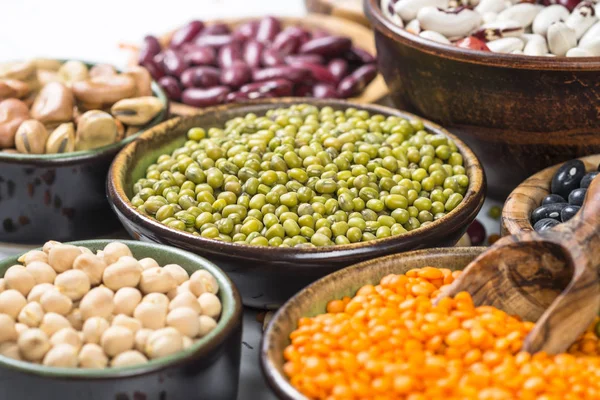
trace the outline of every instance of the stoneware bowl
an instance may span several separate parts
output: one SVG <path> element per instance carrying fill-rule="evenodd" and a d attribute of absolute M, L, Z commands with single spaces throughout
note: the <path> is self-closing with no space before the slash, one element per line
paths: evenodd
<path fill-rule="evenodd" d="M 298 293 L 281 307 L 273 317 L 264 333 L 261 345 L 260 360 L 263 373 L 269 385 L 279 399 L 292 400 L 304 400 L 308 399 L 292 386 L 283 371 L 284 360 L 283 351 L 290 343 L 289 336 L 297 327 L 297 321 L 303 317 L 312 317 L 326 312 L 326 306 L 329 301 L 347 296 L 353 297 L 358 289 L 364 285 L 371 284 L 376 285 L 385 276 L 389 274 L 402 274 L 411 269 L 430 266 L 447 268 L 453 270 L 460 270 L 467 266 L 471 261 L 486 249 L 481 247 L 457 247 L 455 248 L 421 250 L 383 257 L 358 264 L 333 273 L 315 282 Z"/>
<path fill-rule="evenodd" d="M 170 152 L 184 143 L 188 129 L 198 126 L 206 127 L 223 126 L 225 121 L 251 112 L 263 116 L 269 109 L 307 102 L 319 107 L 330 106 L 336 109 L 344 109 L 351 106 L 374 113 L 415 118 L 410 114 L 384 107 L 369 105 L 360 105 L 334 100 L 293 99 L 274 99 L 241 106 L 229 105 L 207 109 L 196 116 L 170 120 L 144 133 L 139 140 L 127 146 L 116 158 L 109 173 L 108 188 L 109 199 L 115 211 L 125 227 L 133 237 L 183 248 L 208 258 L 224 269 L 240 289 L 244 304 L 260 308 L 272 308 L 280 305 L 305 285 L 336 270 L 358 262 L 393 253 L 427 247 L 452 246 L 458 241 L 483 204 L 485 188 L 485 177 L 478 160 L 465 144 L 437 125 L 424 121 L 427 130 L 452 137 L 463 156 L 470 185 L 462 203 L 446 216 L 425 227 L 397 236 L 354 244 L 316 248 L 268 248 L 222 242 L 197 236 L 170 228 L 151 218 L 140 213 L 130 203 L 133 183 L 145 175 L 146 168 L 155 161 L 161 153 Z"/>
<path fill-rule="evenodd" d="M 341 17 L 316 14 L 309 14 L 302 17 L 277 17 L 281 22 L 283 27 L 299 25 L 308 30 L 325 30 L 331 33 L 351 38 L 354 44 L 366 50 L 373 55 L 376 54 L 375 44 L 372 31 L 359 23 Z M 373 103 L 385 97 L 388 93 L 383 77 L 379 74 L 365 89 L 360 95 L 349 100 L 361 103 Z M 170 110 L 172 114 L 182 116 L 196 114 L 201 109 L 181 103 L 171 102 Z M 208 25 L 222 23 L 234 28 L 258 18 L 255 17 L 246 17 L 248 18 L 223 19 L 208 21 L 203 21 Z M 129 65 L 137 65 L 139 50 L 138 45 L 122 45 L 129 53 Z M 170 42 L 173 32 L 169 32 L 157 38 L 164 47 Z"/>
<path fill-rule="evenodd" d="M 135 134 L 119 142 L 97 149 L 61 154 L 33 155 L 0 152 L 0 242 L 25 243 L 38 244 L 50 238 L 61 241 L 96 237 L 113 232 L 119 228 L 118 222 L 112 213 L 106 198 L 105 183 L 108 170 L 113 159 L 120 149 L 137 138 L 140 134 Z M 153 92 L 164 104 L 163 110 L 147 126 L 152 126 L 165 119 L 168 112 L 168 99 L 158 84 L 152 83 Z"/>
<path fill-rule="evenodd" d="M 223 306 L 221 317 L 216 328 L 185 351 L 164 358 L 153 360 L 142 366 L 91 370 L 85 369 L 53 368 L 0 356 L 0 376 L 5 383 L 2 390 L 2 399 L 28 399 L 59 398 L 63 400 L 103 400 L 107 399 L 126 400 L 210 399 L 221 400 L 235 400 L 237 394 L 241 347 L 242 321 L 242 306 L 238 291 L 223 271 L 207 260 L 188 252 L 163 246 L 132 241 L 120 241 L 127 244 L 136 258 L 152 257 L 161 265 L 175 263 L 180 265 L 190 273 L 200 269 L 208 270 L 219 282 L 219 296 Z M 104 248 L 112 240 L 92 240 L 69 243 L 96 251 Z M 17 256 L 0 261 L 0 275 L 17 262 Z"/>
<path fill-rule="evenodd" d="M 490 196 L 503 199 L 524 179 L 543 168 L 578 157 L 600 152 L 600 119 L 598 115 L 598 99 L 600 95 L 600 57 L 584 58 L 550 58 L 474 51 L 437 43 L 412 34 L 397 26 L 382 14 L 378 0 L 364 0 L 365 11 L 375 31 L 379 68 L 390 90 L 390 95 L 396 106 L 411 110 L 443 125 L 463 139 L 481 159 L 488 175 Z"/>
<path fill-rule="evenodd" d="M 558 164 L 545 169 L 533 175 L 521 183 L 509 196 L 503 208 L 502 215 L 502 235 L 514 234 L 533 230 L 530 220 L 531 215 L 534 210 L 541 205 L 543 198 L 549 194 L 552 178 L 562 164 Z M 584 162 L 587 172 L 596 171 L 600 162 L 600 154 L 579 158 Z"/>

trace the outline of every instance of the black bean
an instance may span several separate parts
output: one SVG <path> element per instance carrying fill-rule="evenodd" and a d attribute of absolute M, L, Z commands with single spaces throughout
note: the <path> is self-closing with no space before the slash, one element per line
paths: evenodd
<path fill-rule="evenodd" d="M 556 203 L 567 203 L 567 200 L 561 196 L 556 194 L 549 194 L 543 199 L 542 204 L 543 205 L 551 204 Z"/>
<path fill-rule="evenodd" d="M 560 222 L 554 219 L 546 218 L 540 220 L 534 224 L 534 230 L 538 232 L 542 232 L 547 230 L 559 224 Z"/>
<path fill-rule="evenodd" d="M 555 203 L 551 204 L 544 205 L 539 207 L 534 210 L 531 216 L 531 220 L 533 224 L 537 223 L 540 219 L 549 218 L 556 219 L 558 222 L 560 219 L 560 214 L 562 210 L 569 204 L 566 203 Z"/>
<path fill-rule="evenodd" d="M 561 222 L 565 222 L 569 220 L 574 217 L 581 207 L 579 206 L 571 205 L 567 205 L 561 212 Z"/>
<path fill-rule="evenodd" d="M 574 190 L 569 194 L 568 198 L 569 204 L 573 205 L 580 206 L 583 204 L 587 190 L 586 188 L 579 188 Z"/>
<path fill-rule="evenodd" d="M 580 188 L 587 188 L 590 186 L 591 182 L 596 176 L 600 174 L 600 172 L 596 171 L 594 171 L 586 174 L 581 180 L 580 184 Z"/>
<path fill-rule="evenodd" d="M 560 195 L 564 198 L 568 197 L 571 191 L 578 188 L 581 180 L 585 174 L 585 164 L 580 160 L 572 160 L 563 164 L 552 178 L 551 187 L 551 193 Z"/>

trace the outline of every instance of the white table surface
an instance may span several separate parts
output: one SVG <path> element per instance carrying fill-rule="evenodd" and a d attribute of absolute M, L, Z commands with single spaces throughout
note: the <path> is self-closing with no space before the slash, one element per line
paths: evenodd
<path fill-rule="evenodd" d="M 0 26 L 0 61 L 41 57 L 84 60 L 111 63 L 118 66 L 125 66 L 125 53 L 117 47 L 119 43 L 138 43 L 147 33 L 158 34 L 174 28 L 192 19 L 203 19 L 245 16 L 279 15 L 294 16 L 303 15 L 306 11 L 302 0 L 106 0 L 92 2 L 77 0 L 4 0 L 2 6 L 2 22 Z M 258 362 L 262 325 L 256 321 L 257 310 L 246 309 L 244 316 L 241 373 L 238 400 L 268 400 L 275 399 L 264 382 Z M 484 224 L 488 233 L 499 233 L 499 223 L 487 217 L 487 210 L 493 205 L 501 205 L 497 202 L 487 201 L 479 217 Z M 0 243 L 0 258 L 22 253 L 33 247 Z"/>

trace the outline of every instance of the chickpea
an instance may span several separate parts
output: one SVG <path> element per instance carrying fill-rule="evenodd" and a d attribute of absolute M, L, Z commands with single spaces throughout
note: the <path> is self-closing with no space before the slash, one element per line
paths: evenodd
<path fill-rule="evenodd" d="M 78 364 L 78 356 L 76 348 L 68 344 L 63 343 L 53 347 L 53 348 L 48 351 L 43 360 L 43 365 L 57 367 L 72 368 L 76 368 Z"/>
<path fill-rule="evenodd" d="M 177 294 L 183 293 L 185 292 L 189 292 L 193 294 L 190 288 L 190 281 L 188 280 L 179 285 L 177 289 Z"/>
<path fill-rule="evenodd" d="M 108 329 L 110 325 L 108 321 L 101 317 L 91 317 L 84 322 L 82 329 L 84 340 L 87 343 L 91 343 L 96 344 L 100 343 L 100 340 L 104 332 Z"/>
<path fill-rule="evenodd" d="M 29 329 L 30 329 L 28 325 L 21 323 L 16 323 L 15 325 L 15 329 L 17 333 L 17 335 L 20 335 L 25 331 Z"/>
<path fill-rule="evenodd" d="M 196 281 L 200 280 L 203 284 L 204 292 L 208 292 L 216 295 L 219 290 L 219 286 L 217 281 L 215 277 L 209 272 L 205 270 L 199 270 L 194 272 L 190 278 L 190 281 L 194 280 Z M 203 292 L 196 295 L 199 297 Z M 190 283 L 190 288 L 192 288 L 192 283 Z M 194 292 L 193 288 L 192 292 Z"/>
<path fill-rule="evenodd" d="M 41 261 L 33 261 L 25 267 L 28 272 L 32 275 L 36 282 L 36 286 L 43 283 L 53 284 L 57 274 L 51 266 L 45 262 Z"/>
<path fill-rule="evenodd" d="M 48 256 L 45 252 L 38 250 L 32 250 L 19 257 L 17 261 L 27 266 L 31 263 L 35 261 L 39 261 L 47 264 Z"/>
<path fill-rule="evenodd" d="M 167 292 L 166 295 L 170 301 L 171 300 L 172 300 L 177 296 L 178 292 L 177 293 L 178 287 L 175 288 Z"/>
<path fill-rule="evenodd" d="M 168 272 L 159 267 L 143 270 L 139 284 L 141 291 L 146 294 L 149 293 L 165 293 L 177 287 L 177 283 L 174 277 Z"/>
<path fill-rule="evenodd" d="M 13 289 L 18 291 L 24 295 L 22 296 L 27 296 L 30 290 L 35 286 L 36 282 L 33 275 L 22 265 L 14 265 L 7 269 L 4 275 L 5 284 L 8 289 Z"/>
<path fill-rule="evenodd" d="M 48 263 L 57 273 L 61 273 L 67 270 L 72 268 L 74 261 L 82 252 L 78 247 L 71 245 L 62 244 L 58 244 L 51 247 L 48 256 Z"/>
<path fill-rule="evenodd" d="M 77 257 L 74 261 L 73 268 L 76 270 L 80 270 L 84 272 L 88 277 L 91 285 L 94 286 L 100 284 L 102 280 L 103 273 L 107 266 L 103 258 L 95 256 L 92 252 L 88 253 L 84 253 Z"/>
<path fill-rule="evenodd" d="M 154 359 L 170 355 L 180 351 L 183 349 L 183 340 L 181 335 L 178 330 L 171 327 L 160 329 L 151 334 L 148 338 L 145 348 L 145 353 L 152 359 Z"/>
<path fill-rule="evenodd" d="M 72 327 L 78 331 L 82 329 L 84 321 L 83 318 L 81 311 L 79 308 L 73 308 L 71 312 L 66 316 L 67 319 L 70 323 Z"/>
<path fill-rule="evenodd" d="M 185 292 L 178 295 L 173 299 L 171 301 L 169 305 L 169 310 L 171 311 L 177 308 L 183 307 L 187 307 L 192 309 L 199 314 L 202 314 L 202 309 L 196 297 L 190 292 Z"/>
<path fill-rule="evenodd" d="M 50 290 L 54 289 L 54 285 L 50 283 L 42 283 L 35 285 L 29 293 L 27 297 L 27 301 L 30 302 L 40 302 L 41 298 L 42 295 L 46 292 Z"/>
<path fill-rule="evenodd" d="M 183 336 L 196 337 L 200 329 L 199 314 L 194 309 L 186 307 L 180 307 L 169 312 L 166 321 L 168 326 L 176 328 Z"/>
<path fill-rule="evenodd" d="M 21 310 L 27 303 L 27 301 L 21 292 L 13 289 L 9 289 L 0 293 L 0 313 L 7 314 L 14 319 L 16 319 Z"/>
<path fill-rule="evenodd" d="M 31 302 L 26 305 L 20 312 L 18 316 L 18 321 L 30 327 L 38 327 L 41 323 L 44 315 L 44 311 L 39 303 L 35 302 Z"/>
<path fill-rule="evenodd" d="M 6 290 L 6 283 L 4 279 L 5 278 L 0 278 L 0 293 Z"/>
<path fill-rule="evenodd" d="M 62 315 L 50 312 L 45 314 L 40 325 L 40 329 L 49 337 L 52 337 L 52 335 L 61 329 L 70 327 L 71 326 L 68 320 Z"/>
<path fill-rule="evenodd" d="M 50 343 L 54 346 L 64 343 L 69 344 L 79 350 L 83 344 L 78 332 L 71 327 L 61 329 L 52 335 L 50 339 Z"/>
<path fill-rule="evenodd" d="M 222 308 L 221 302 L 217 296 L 209 292 L 201 294 L 198 300 L 202 309 L 203 316 L 204 314 L 215 319 L 220 315 Z"/>
<path fill-rule="evenodd" d="M 144 270 L 156 267 L 159 267 L 159 265 L 154 259 L 150 258 L 144 258 L 140 260 L 139 261 L 140 265 L 142 265 L 142 267 Z"/>
<path fill-rule="evenodd" d="M 153 329 L 153 330 L 162 328 L 165 326 L 166 314 L 166 309 L 160 305 L 155 303 L 147 302 L 141 302 L 134 311 L 134 318 L 140 321 L 144 328 Z"/>
<path fill-rule="evenodd" d="M 122 326 L 131 330 L 135 334 L 138 330 L 142 329 L 142 325 L 140 321 L 136 319 L 123 314 L 119 314 L 114 317 L 111 326 Z"/>
<path fill-rule="evenodd" d="M 210 317 L 205 315 L 201 315 L 199 318 L 200 326 L 200 330 L 198 336 L 199 337 L 204 337 L 214 329 L 216 328 L 217 324 L 216 320 Z"/>
<path fill-rule="evenodd" d="M 108 266 L 103 273 L 103 283 L 112 290 L 117 290 L 123 287 L 136 287 L 140 281 L 141 275 L 143 269 L 137 260 L 130 256 L 123 256 L 116 262 Z"/>
<path fill-rule="evenodd" d="M 187 336 L 185 336 L 182 338 L 183 342 L 183 348 L 184 350 L 187 349 L 192 346 L 194 342 L 193 339 Z"/>
<path fill-rule="evenodd" d="M 148 359 L 140 352 L 135 350 L 130 350 L 117 355 L 111 362 L 111 367 L 125 367 L 143 364 L 147 363 Z"/>
<path fill-rule="evenodd" d="M 0 314 L 0 343 L 17 340 L 17 333 L 14 319 L 10 316 L 6 314 Z"/>
<path fill-rule="evenodd" d="M 113 357 L 123 352 L 133 348 L 134 340 L 134 335 L 131 330 L 122 326 L 110 326 L 103 334 L 101 338 L 101 345 L 108 356 Z"/>
<path fill-rule="evenodd" d="M 91 317 L 96 316 L 107 318 L 112 314 L 114 307 L 113 296 L 113 292 L 107 288 L 103 287 L 96 287 L 88 292 L 82 299 L 79 306 L 84 320 L 86 320 Z"/>
<path fill-rule="evenodd" d="M 43 245 L 42 251 L 46 253 L 47 254 L 49 254 L 50 250 L 57 245 L 61 245 L 61 243 L 57 241 L 51 240 L 50 240 Z"/>
<path fill-rule="evenodd" d="M 65 316 L 71 311 L 73 303 L 71 299 L 67 296 L 63 294 L 55 287 L 53 289 L 45 292 L 40 298 L 40 303 L 45 311 L 57 313 Z"/>
<path fill-rule="evenodd" d="M 119 314 L 124 314 L 130 316 L 132 316 L 135 309 L 142 299 L 142 295 L 138 289 L 129 287 L 123 287 L 116 292 L 113 299 L 114 303 L 114 313 Z"/>
<path fill-rule="evenodd" d="M 176 264 L 168 264 L 163 267 L 163 270 L 169 272 L 175 279 L 177 283 L 177 285 L 179 285 L 188 280 L 189 280 L 189 276 L 186 270 L 182 267 Z"/>
<path fill-rule="evenodd" d="M 143 328 L 139 330 L 138 330 L 135 335 L 134 340 L 135 349 L 136 349 L 141 352 L 145 352 L 145 345 L 149 336 L 154 332 L 154 331 L 150 329 Z"/>
<path fill-rule="evenodd" d="M 112 242 L 105 246 L 103 253 L 104 260 L 108 266 L 118 261 L 121 257 L 126 256 L 132 257 L 132 254 L 128 246 L 122 243 L 118 242 Z"/>
<path fill-rule="evenodd" d="M 90 291 L 91 286 L 89 277 L 84 271 L 72 269 L 74 270 L 68 270 L 56 276 L 55 285 L 60 292 L 67 296 L 72 300 L 80 300 L 84 295 Z"/>
<path fill-rule="evenodd" d="M 8 342 L 5 342 L 0 344 L 0 355 L 10 358 L 18 360 L 21 360 L 21 358 L 18 346 L 16 342 L 12 341 Z"/>
<path fill-rule="evenodd" d="M 108 358 L 101 347 L 97 344 L 91 343 L 86 343 L 81 349 L 78 356 L 78 363 L 81 368 L 88 368 L 101 369 L 105 368 L 108 364 Z"/>
<path fill-rule="evenodd" d="M 192 275 L 192 276 L 189 281 L 183 283 L 188 283 L 189 291 L 197 297 L 198 297 L 202 294 L 208 292 L 208 289 L 205 284 L 205 281 L 200 277 Z"/>
<path fill-rule="evenodd" d="M 35 328 L 33 329 L 29 329 L 19 336 L 17 343 L 22 357 L 29 361 L 37 361 L 43 359 L 46 354 L 50 349 L 51 345 L 47 334 L 40 329 Z"/>

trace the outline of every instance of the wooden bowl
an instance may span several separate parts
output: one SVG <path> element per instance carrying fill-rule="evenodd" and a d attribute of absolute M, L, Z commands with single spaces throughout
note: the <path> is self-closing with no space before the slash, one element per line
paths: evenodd
<path fill-rule="evenodd" d="M 371 30 L 354 22 L 339 17 L 315 14 L 310 14 L 303 17 L 278 17 L 284 27 L 298 25 L 310 30 L 325 30 L 333 34 L 337 34 L 351 38 L 354 44 L 366 50 L 375 56 L 376 50 L 373 35 Z M 374 103 L 386 96 L 388 93 L 383 77 L 379 74 L 358 97 L 352 98 L 347 100 L 359 103 Z M 202 108 L 193 107 L 182 103 L 171 102 L 170 110 L 172 115 L 192 115 L 198 113 Z M 211 25 L 219 23 L 227 24 L 233 29 L 241 25 L 258 18 L 245 17 L 245 18 L 211 20 L 213 21 L 206 21 L 207 25 Z M 137 65 L 139 50 L 138 45 L 124 45 L 123 48 L 129 52 L 128 61 L 128 65 Z M 162 46 L 167 46 L 174 31 L 158 36 L 158 38 Z"/>
<path fill-rule="evenodd" d="M 32 399 L 55 398 L 60 393 L 61 400 L 78 400 L 85 398 L 92 400 L 110 399 L 121 400 L 141 399 L 148 400 L 179 399 L 207 399 L 230 400 L 237 397 L 241 351 L 242 319 L 242 306 L 238 291 L 226 275 L 218 267 L 206 260 L 188 252 L 163 246 L 133 241 L 120 241 L 129 247 L 136 258 L 152 257 L 161 265 L 175 263 L 180 265 L 190 273 L 200 269 L 208 270 L 217 280 L 220 288 L 219 293 L 223 308 L 217 327 L 186 350 L 170 356 L 154 360 L 140 366 L 118 368 L 90 369 L 54 368 L 0 356 L 0 374 L 7 384 L 3 385 L 3 399 Z M 96 251 L 104 248 L 111 240 L 92 240 L 68 243 Z M 18 256 L 0 261 L 0 276 L 4 274 L 9 267 L 17 263 Z"/>
<path fill-rule="evenodd" d="M 329 301 L 347 296 L 353 297 L 358 289 L 364 285 L 371 284 L 376 285 L 385 276 L 389 274 L 402 274 L 413 268 L 418 268 L 427 266 L 442 267 L 454 270 L 459 270 L 465 267 L 476 257 L 486 249 L 479 247 L 457 247 L 455 248 L 419 250 L 380 258 L 364 262 L 333 273 L 319 280 L 300 291 L 280 308 L 271 320 L 263 336 L 261 345 L 260 356 L 261 367 L 267 382 L 279 399 L 290 400 L 309 400 L 294 388 L 283 371 L 284 360 L 283 351 L 290 343 L 289 336 L 297 327 L 298 320 L 303 317 L 312 317 L 326 312 L 326 306 Z"/>
<path fill-rule="evenodd" d="M 547 168 L 535 174 L 528 178 L 515 188 L 509 196 L 503 208 L 502 215 L 502 235 L 516 234 L 525 231 L 532 231 L 533 227 L 530 222 L 530 218 L 533 211 L 540 206 L 544 197 L 550 194 L 551 181 L 553 176 L 562 165 L 561 163 Z M 579 158 L 584 162 L 587 172 L 596 171 L 600 162 L 600 154 L 598 154 Z"/>
<path fill-rule="evenodd" d="M 472 51 L 427 40 L 412 34 L 397 26 L 382 14 L 378 0 L 365 0 L 366 13 L 375 30 L 379 68 L 390 90 L 390 95 L 397 107 L 404 107 L 441 124 L 465 140 L 480 158 L 488 175 L 490 196 L 503 199 L 522 181 L 537 171 L 554 164 L 589 154 L 600 153 L 600 119 L 598 115 L 598 100 L 600 96 L 600 57 L 588 58 L 554 58 Z"/>
<path fill-rule="evenodd" d="M 109 200 L 121 221 L 130 234 L 136 238 L 170 245 L 194 252 L 214 262 L 226 271 L 241 291 L 245 305 L 261 308 L 275 308 L 307 284 L 331 272 L 358 262 L 388 254 L 428 247 L 451 246 L 457 242 L 479 211 L 483 203 L 486 183 L 483 171 L 476 157 L 465 144 L 437 125 L 424 120 L 426 129 L 450 137 L 456 144 L 463 156 L 470 185 L 462 203 L 447 215 L 429 225 L 402 235 L 353 244 L 314 248 L 261 247 L 216 241 L 169 228 L 156 220 L 140 213 L 130 203 L 133 183 L 145 175 L 146 168 L 155 161 L 161 153 L 170 152 L 184 143 L 186 139 L 185 134 L 190 128 L 197 126 L 209 127 L 223 125 L 225 121 L 251 112 L 263 116 L 269 109 L 301 103 L 308 103 L 319 107 L 330 106 L 336 109 L 344 109 L 351 106 L 374 113 L 414 118 L 411 114 L 384 107 L 371 105 L 360 105 L 339 100 L 290 99 L 271 99 L 244 105 L 225 105 L 206 109 L 194 116 L 170 120 L 143 134 L 139 140 L 126 147 L 117 157 L 109 173 L 108 188 Z"/>
<path fill-rule="evenodd" d="M 370 24 L 363 11 L 363 4 L 362 0 L 306 0 L 305 2 L 307 10 L 312 13 L 317 13 L 330 15 L 354 21 L 366 27 L 370 27 Z"/>

